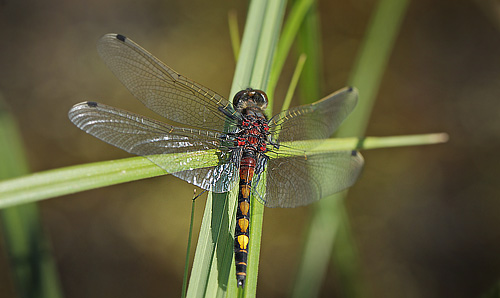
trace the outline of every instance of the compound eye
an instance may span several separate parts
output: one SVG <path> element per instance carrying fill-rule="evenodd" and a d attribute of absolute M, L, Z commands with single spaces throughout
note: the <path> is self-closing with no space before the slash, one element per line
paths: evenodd
<path fill-rule="evenodd" d="M 268 100 L 267 96 L 265 92 L 260 90 L 254 90 L 255 92 L 255 100 L 256 104 L 260 106 L 262 109 L 266 109 L 268 104 Z"/>
<path fill-rule="evenodd" d="M 236 94 L 233 99 L 233 106 L 238 106 L 239 102 L 244 98 L 245 94 L 249 93 L 248 92 L 247 90 L 243 90 L 236 93 Z"/>

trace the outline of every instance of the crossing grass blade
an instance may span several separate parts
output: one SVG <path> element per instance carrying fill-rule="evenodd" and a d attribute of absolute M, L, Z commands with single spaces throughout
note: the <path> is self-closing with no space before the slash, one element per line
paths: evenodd
<path fill-rule="evenodd" d="M 306 15 L 310 10 L 314 3 L 314 0 L 296 0 L 298 1 L 293 1 L 293 3 L 288 16 L 284 24 L 277 48 L 275 58 L 273 61 L 271 73 L 269 79 L 269 86 L 267 94 L 270 99 L 274 99 L 275 89 L 286 59 L 289 53 L 293 43 L 297 36 L 297 34 Z"/>
<path fill-rule="evenodd" d="M 164 175 L 167 173 L 144 157 L 134 157 L 123 159 L 92 163 L 45 171 L 0 181 L 0 209 L 27 203 L 34 202 L 83 191 L 132 181 Z M 315 149 L 324 152 L 343 150 L 365 150 L 394 147 L 436 144 L 446 142 L 449 137 L 444 133 L 432 134 L 384 137 L 348 138 L 338 138 L 325 140 L 320 147 Z M 286 144 L 282 147 L 280 153 L 287 154 Z M 314 139 L 306 142 L 316 142 Z M 168 154 L 163 157 L 168 159 Z M 184 169 L 179 166 L 179 170 Z"/>
<path fill-rule="evenodd" d="M 350 117 L 339 130 L 336 137 L 363 136 L 366 130 L 378 90 L 391 53 L 410 0 L 380 0 L 369 22 L 366 33 L 349 79 L 349 85 L 354 85 L 359 89 L 362 100 Z M 366 297 L 360 270 L 361 263 L 357 254 L 357 248 L 351 235 L 351 230 L 344 203 L 335 209 L 338 213 L 341 221 L 341 228 L 336 238 L 336 246 L 332 251 L 332 261 L 344 274 L 340 276 L 340 280 L 345 286 L 345 293 L 347 297 Z M 346 196 L 340 196 L 342 200 Z"/>
<path fill-rule="evenodd" d="M 305 63 L 306 61 L 306 55 L 302 53 L 299 57 L 298 61 L 288 88 L 284 101 L 282 106 L 281 111 L 289 109 L 290 104 L 294 94 L 301 74 Z"/>
<path fill-rule="evenodd" d="M 319 18 L 319 14 L 316 1 L 313 1 L 304 18 L 298 31 L 296 47 L 299 54 L 304 54 L 308 57 L 304 65 L 299 82 L 299 89 L 298 87 L 300 102 L 302 104 L 308 104 L 313 102 L 322 97 L 322 87 L 323 83 L 322 72 L 322 56 L 320 30 Z M 332 90 L 327 90 L 328 92 Z"/>
<path fill-rule="evenodd" d="M 189 264 L 191 248 L 192 238 L 193 227 L 194 223 L 195 209 L 195 204 L 196 200 L 202 193 L 200 195 L 196 195 L 196 190 L 195 190 L 193 195 L 190 222 L 188 240 L 186 251 L 186 256 L 185 263 L 183 280 L 182 291 L 181 297 L 183 298 L 186 297 L 187 291 L 188 274 L 189 270 Z"/>
<path fill-rule="evenodd" d="M 343 297 L 364 297 L 359 270 L 359 260 L 357 256 L 357 250 L 350 235 L 350 227 L 343 203 L 347 191 L 322 200 L 316 206 L 304 244 L 304 251 L 293 291 L 293 297 L 314 297 L 318 295 L 320 287 L 326 273 L 327 260 L 331 254 L 342 286 Z M 396 36 L 407 6 L 408 1 L 380 0 L 374 13 L 366 34 L 348 85 L 357 87 L 360 92 L 360 100 L 355 110 L 341 127 L 337 135 L 339 137 L 360 136 L 364 134 L 381 78 L 387 62 Z M 312 36 L 318 36 L 317 32 L 309 32 L 305 31 L 304 40 L 308 40 Z M 314 81 L 310 81 L 309 89 L 320 89 Z M 318 241 L 322 241 L 322 245 L 315 245 Z M 448 139 L 444 134 L 443 139 Z"/>

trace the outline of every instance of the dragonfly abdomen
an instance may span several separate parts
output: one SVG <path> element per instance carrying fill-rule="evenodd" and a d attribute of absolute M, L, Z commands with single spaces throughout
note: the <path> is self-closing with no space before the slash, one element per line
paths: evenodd
<path fill-rule="evenodd" d="M 256 162 L 255 153 L 250 150 L 244 150 L 240 164 L 240 176 L 238 202 L 235 232 L 235 252 L 236 274 L 238 287 L 243 287 L 246 277 L 248 252 L 249 236 L 249 216 L 250 204 L 251 182 L 254 174 Z"/>

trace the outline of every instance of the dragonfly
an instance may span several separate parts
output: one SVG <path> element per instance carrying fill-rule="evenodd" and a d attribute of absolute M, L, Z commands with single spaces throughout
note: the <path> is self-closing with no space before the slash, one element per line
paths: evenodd
<path fill-rule="evenodd" d="M 230 102 L 217 93 L 179 74 L 130 39 L 120 34 L 106 34 L 98 42 L 98 51 L 105 63 L 130 92 L 148 108 L 168 120 L 163 122 L 100 103 L 89 101 L 73 105 L 68 114 L 70 119 L 77 127 L 101 140 L 130 153 L 145 157 L 168 173 L 203 189 L 218 193 L 226 193 L 238 185 L 239 189 L 234 237 L 234 248 L 237 286 L 241 288 L 245 285 L 249 242 L 250 202 L 251 195 L 259 202 L 268 207 L 294 207 L 306 205 L 352 186 L 358 178 L 364 163 L 362 155 L 357 151 L 349 150 L 328 152 L 314 149 L 331 136 L 354 108 L 357 102 L 358 94 L 355 88 L 347 87 L 331 94 L 314 103 L 285 110 L 268 119 L 265 113 L 268 103 L 267 94 L 261 90 L 250 88 L 239 91 Z"/>

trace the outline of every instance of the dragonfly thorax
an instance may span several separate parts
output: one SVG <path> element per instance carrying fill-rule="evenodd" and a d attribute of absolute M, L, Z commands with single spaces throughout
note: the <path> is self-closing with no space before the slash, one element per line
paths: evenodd
<path fill-rule="evenodd" d="M 264 116 L 260 117 L 252 115 L 243 115 L 243 119 L 239 124 L 239 130 L 236 137 L 235 141 L 235 145 L 244 149 L 263 153 L 267 152 L 267 144 L 269 137 L 269 128 L 267 120 Z"/>

